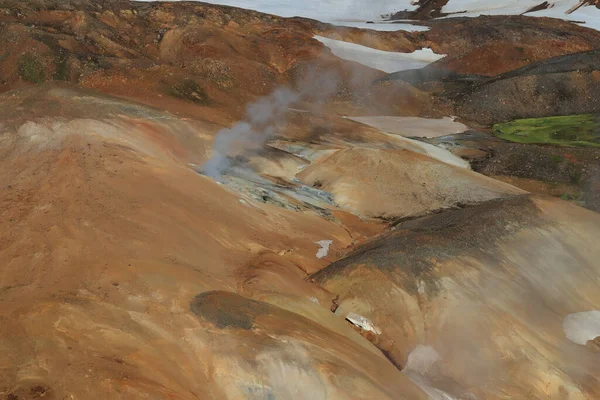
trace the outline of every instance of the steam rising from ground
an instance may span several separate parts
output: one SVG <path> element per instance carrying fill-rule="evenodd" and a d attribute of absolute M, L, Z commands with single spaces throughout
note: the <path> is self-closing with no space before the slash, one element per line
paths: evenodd
<path fill-rule="evenodd" d="M 437 363 L 441 361 L 441 357 L 433 347 L 424 345 L 417 345 L 413 351 L 408 355 L 407 362 L 405 368 L 406 372 L 410 371 L 415 372 L 421 374 L 427 374 L 435 365 Z"/>
<path fill-rule="evenodd" d="M 276 132 L 276 127 L 283 122 L 287 108 L 299 98 L 299 94 L 287 88 L 278 88 L 272 93 L 247 107 L 245 120 L 236 123 L 233 127 L 221 129 L 215 137 L 212 149 L 212 157 L 202 166 L 204 174 L 219 181 L 222 175 L 231 165 L 230 155 L 259 150 L 267 139 L 273 136 Z"/>
<path fill-rule="evenodd" d="M 441 357 L 433 347 L 424 345 L 417 345 L 415 349 L 409 354 L 405 368 L 403 372 L 428 395 L 430 400 L 455 400 L 455 397 L 439 389 L 432 386 L 426 376 L 431 370 L 435 368 L 437 364 L 441 362 Z"/>
<path fill-rule="evenodd" d="M 222 129 L 216 134 L 213 145 L 211 158 L 202 165 L 202 172 L 217 181 L 221 181 L 222 176 L 232 165 L 233 158 L 237 156 L 248 155 L 260 150 L 266 141 L 277 133 L 277 129 L 285 122 L 285 116 L 288 109 L 293 103 L 309 97 L 314 101 L 323 101 L 334 93 L 338 82 L 336 74 L 329 72 L 320 72 L 310 71 L 299 84 L 300 89 L 296 91 L 285 87 L 278 88 L 270 94 L 247 106 L 245 119 L 238 122 L 232 127 Z"/>

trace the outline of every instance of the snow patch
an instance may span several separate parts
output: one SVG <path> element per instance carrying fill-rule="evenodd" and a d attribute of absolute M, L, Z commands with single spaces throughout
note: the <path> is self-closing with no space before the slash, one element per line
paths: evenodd
<path fill-rule="evenodd" d="M 342 59 L 359 63 L 363 65 L 389 73 L 406 70 L 422 68 L 433 62 L 445 57 L 445 55 L 436 54 L 430 49 L 426 48 L 409 53 L 405 53 L 384 51 L 365 46 L 324 37 L 318 35 L 313 37 L 322 43 L 331 50 L 333 54 Z"/>
<path fill-rule="evenodd" d="M 364 116 L 362 117 L 347 117 L 350 119 L 389 133 L 401 135 L 405 137 L 422 137 L 426 138 L 443 136 L 465 132 L 469 128 L 461 123 L 455 121 L 455 117 L 446 117 L 439 119 L 434 119 L 415 117 L 381 116 Z"/>
<path fill-rule="evenodd" d="M 554 1 L 554 6 L 548 9 L 525 14 L 529 16 L 551 17 L 576 22 L 581 26 L 597 30 L 600 30 L 600 10 L 593 6 L 584 6 L 571 13 L 567 14 L 579 1 L 575 0 Z"/>
<path fill-rule="evenodd" d="M 461 17 L 476 17 L 480 15 L 519 15 L 524 13 L 528 10 L 544 2 L 540 0 L 506 0 L 502 1 L 492 0 L 450 0 L 442 9 L 442 13 L 461 13 L 454 15 L 449 15 L 448 17 L 458 16 Z M 600 10 L 593 6 L 584 6 L 574 11 L 569 13 L 579 2 L 579 0 L 547 0 L 551 7 L 546 9 L 533 12 L 529 12 L 524 15 L 528 16 L 541 17 L 550 17 L 569 21 L 578 22 L 582 26 L 591 28 L 596 30 L 600 30 Z"/>
<path fill-rule="evenodd" d="M 427 31 L 428 27 L 404 23 L 396 24 L 381 20 L 381 16 L 391 14 L 397 11 L 411 11 L 416 9 L 416 5 L 409 0 L 379 0 L 375 2 L 367 0 L 306 0 L 302 1 L 258 0 L 214 0 L 207 2 L 212 4 L 233 6 L 286 17 L 305 17 L 336 25 L 384 31 Z M 540 4 L 544 0 L 450 0 L 442 9 L 442 13 L 461 13 L 448 15 L 448 17 L 476 17 L 480 15 L 519 15 Z M 552 6 L 547 9 L 527 13 L 526 16 L 551 17 L 576 22 L 585 27 L 600 30 L 600 10 L 593 6 L 584 6 L 567 15 L 580 0 L 547 0 Z M 143 1 L 155 1 L 153 0 L 139 0 Z"/>
<path fill-rule="evenodd" d="M 365 330 L 370 331 L 376 334 L 381 334 L 381 330 L 374 325 L 369 319 L 353 312 L 349 312 L 345 318 L 354 325 L 359 327 Z"/>
<path fill-rule="evenodd" d="M 446 149 L 424 142 L 394 134 L 383 132 L 385 134 L 394 138 L 397 143 L 406 149 L 417 153 L 422 154 L 448 164 L 467 169 L 471 168 L 469 162 L 459 157 L 454 155 Z"/>
<path fill-rule="evenodd" d="M 565 317 L 563 321 L 563 329 L 568 339 L 577 344 L 582 345 L 586 345 L 587 342 L 600 336 L 600 311 L 596 310 L 592 311 L 570 314 Z"/>
<path fill-rule="evenodd" d="M 318 244 L 321 248 L 317 251 L 316 256 L 317 258 L 321 259 L 328 255 L 329 249 L 330 247 L 333 242 L 332 240 L 322 240 L 314 243 Z"/>

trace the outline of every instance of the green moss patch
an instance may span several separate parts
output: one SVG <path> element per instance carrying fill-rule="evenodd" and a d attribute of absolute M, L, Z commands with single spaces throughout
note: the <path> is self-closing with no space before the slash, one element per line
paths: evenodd
<path fill-rule="evenodd" d="M 43 83 L 46 79 L 45 66 L 35 55 L 28 53 L 21 55 L 19 62 L 19 68 L 18 66 L 19 75 L 23 80 L 34 83 Z"/>
<path fill-rule="evenodd" d="M 493 127 L 494 132 L 497 137 L 514 142 L 536 144 L 550 144 L 566 146 L 589 146 L 600 147 L 600 117 L 596 115 L 586 114 L 584 115 L 576 115 L 538 118 L 522 119 L 506 123 L 496 124 Z"/>
<path fill-rule="evenodd" d="M 203 88 L 199 86 L 196 82 L 190 79 L 184 79 L 184 80 L 176 84 L 169 88 L 169 94 L 184 100 L 193 102 L 197 104 L 206 105 L 210 105 L 210 100 Z"/>
<path fill-rule="evenodd" d="M 215 83 L 224 89 L 228 89 L 234 87 L 234 79 L 231 74 L 231 70 L 225 62 L 221 60 L 207 58 L 194 61 L 191 65 L 191 68 L 194 73 L 199 76 L 205 81 L 209 81 Z"/>

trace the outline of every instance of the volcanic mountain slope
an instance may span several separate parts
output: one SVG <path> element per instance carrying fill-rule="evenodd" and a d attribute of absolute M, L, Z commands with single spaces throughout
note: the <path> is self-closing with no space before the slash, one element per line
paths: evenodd
<path fill-rule="evenodd" d="M 600 218 L 597 214 L 565 203 L 538 198 L 519 197 L 508 200 L 491 202 L 462 210 L 451 211 L 398 224 L 394 230 L 348 253 L 345 257 L 313 275 L 313 280 L 327 289 L 339 294 L 337 314 L 346 315 L 351 312 L 367 317 L 377 329 L 376 342 L 417 381 L 423 380 L 457 398 L 514 399 L 540 398 L 553 399 L 591 399 L 600 396 L 600 382 L 596 373 L 600 353 L 569 341 L 566 336 L 574 335 L 563 322 L 568 315 L 596 309 L 600 306 L 597 288 L 600 255 L 593 243 L 600 230 Z M 592 319 L 576 328 L 579 334 L 589 333 L 584 342 L 599 334 Z"/>
<path fill-rule="evenodd" d="M 6 93 L 0 98 L 2 129 L 2 238 L 2 286 L 1 297 L 3 360 L 0 388 L 4 394 L 24 399 L 41 393 L 50 398 L 107 396 L 115 399 L 150 396 L 182 398 L 345 398 L 426 398 L 424 394 L 369 342 L 329 309 L 335 309 L 336 295 L 306 280 L 306 273 L 316 273 L 342 249 L 382 230 L 376 221 L 361 220 L 331 204 L 325 213 L 304 203 L 306 194 L 284 197 L 276 206 L 266 198 L 251 195 L 252 181 L 246 181 L 245 191 L 227 181 L 224 186 L 196 173 L 189 165 L 203 162 L 214 131 L 214 125 L 67 86 L 44 85 Z M 361 146 L 382 157 L 390 152 L 378 149 L 386 135 L 340 118 L 340 125 L 353 124 L 355 134 L 336 137 L 335 133 L 311 137 L 312 145 L 303 141 L 296 127 L 271 145 L 294 146 L 306 152 L 344 152 L 341 146 Z M 523 193 L 464 169 L 416 155 L 424 172 L 434 164 L 459 171 L 460 182 L 470 178 L 469 186 L 496 187 L 497 198 Z M 273 167 L 284 159 L 267 153 L 249 159 L 266 178 L 273 177 Z M 322 240 L 331 240 L 330 254 L 321 259 L 315 256 Z M 415 205 L 415 199 L 395 200 L 403 216 Z M 339 174 L 352 174 L 353 159 L 336 165 Z M 283 168 L 278 180 L 289 179 L 278 191 L 294 183 Z M 402 146 L 406 142 L 389 137 L 387 146 Z M 299 202 L 305 205 L 302 212 L 284 209 Z M 391 204 L 385 191 L 376 202 Z M 424 203 L 431 210 L 452 206 Z M 386 179 L 380 167 L 371 172 Z M 481 201 L 473 191 L 470 202 Z M 430 177 L 426 185 L 440 185 Z M 342 201 L 334 190 L 335 202 Z M 415 181 L 414 192 L 422 185 Z"/>
<path fill-rule="evenodd" d="M 263 197 L 255 197 L 226 181 L 222 186 L 196 173 L 188 164 L 203 162 L 214 131 L 213 125 L 72 87 L 46 85 L 6 93 L 0 98 L 2 129 L 2 237 L 2 283 L 1 300 L 3 358 L 0 390 L 13 398 L 109 397 L 114 398 L 162 397 L 185 398 L 387 398 L 426 399 L 425 393 L 467 391 L 493 397 L 499 388 L 433 368 L 418 352 L 409 357 L 416 344 L 431 344 L 430 336 L 396 336 L 398 328 L 380 315 L 405 315 L 400 302 L 387 298 L 398 294 L 382 275 L 375 281 L 361 279 L 360 290 L 370 296 L 385 296 L 366 308 L 363 294 L 349 295 L 346 289 L 354 287 L 354 277 L 329 279 L 343 260 L 319 272 L 340 250 L 383 230 L 376 221 L 358 219 L 331 204 L 325 214 L 307 206 L 300 212 L 286 209 L 294 197 L 275 205 Z M 458 240 L 456 256 L 444 245 L 414 243 L 401 249 L 413 249 L 416 266 L 439 260 L 417 274 L 418 282 L 410 281 L 406 296 L 416 295 L 410 287 L 422 285 L 429 301 L 441 301 L 440 307 L 454 307 L 443 294 L 438 268 L 444 257 L 480 257 L 480 249 L 497 240 L 508 240 L 508 251 L 516 257 L 527 257 L 519 252 L 528 243 L 518 240 L 520 230 L 574 221 L 570 231 L 560 230 L 563 246 L 573 246 L 565 262 L 595 273 L 594 252 L 581 250 L 595 233 L 596 217 L 568 204 L 521 198 L 524 193 L 497 182 L 495 203 L 439 216 L 454 228 L 459 220 L 471 222 L 448 235 L 445 221 L 438 231 L 447 240 Z M 353 135 L 311 135 L 312 145 L 301 139 L 297 127 L 271 144 L 311 153 L 340 154 L 335 171 L 341 176 L 354 174 L 355 160 L 342 161 L 348 151 L 341 146 L 368 147 L 361 153 L 387 157 L 391 150 L 377 149 L 385 135 L 355 123 Z M 515 386 L 510 393 L 535 393 L 540 397 L 564 387 L 572 393 L 595 393 L 595 381 L 570 381 L 569 373 L 552 375 L 555 386 Z M 265 178 L 283 158 L 262 152 L 249 160 Z M 461 185 L 493 187 L 493 181 L 461 168 Z M 540 376 L 553 362 L 539 366 L 536 358 L 514 360 L 515 364 Z M 459 351 L 452 355 L 443 354 L 445 362 L 468 369 L 468 356 Z M 377 250 L 380 269 L 392 262 L 401 276 L 405 265 Z M 315 256 L 322 240 L 331 240 L 330 254 Z M 405 214 L 415 200 L 396 198 L 397 207 Z M 375 331 L 355 332 L 344 318 L 366 328 L 375 323 Z M 436 160 L 414 155 L 423 172 Z M 497 208 L 511 210 L 507 218 L 484 214 Z M 390 180 L 377 163 L 370 169 L 375 177 Z M 325 172 L 329 166 L 318 155 L 313 168 Z M 430 176 L 424 183 L 438 190 L 447 190 Z M 393 204 L 385 190 L 373 202 Z M 561 210 L 555 214 L 538 215 L 537 207 Z M 411 314 L 396 321 L 413 321 L 418 332 L 418 318 Z M 414 222 L 395 226 L 398 233 L 418 224 Z M 493 268 L 493 262 L 483 257 L 479 268 Z M 534 277 L 548 274 L 533 269 L 523 269 Z M 574 303 L 565 311 L 580 311 L 584 304 Z M 507 221 L 489 231 L 485 228 L 494 221 Z M 293 183 L 283 169 L 279 179 L 289 179 L 283 188 Z M 480 223 L 485 235 L 473 235 Z M 542 281 L 534 288 L 545 296 Z M 305 278 L 309 272 L 322 287 Z M 432 336 L 437 322 L 431 321 L 429 331 Z M 361 193 L 346 190 L 346 198 Z M 593 300 L 582 293 L 582 302 Z M 511 335 L 499 327 L 499 335 Z M 370 293 L 371 282 L 379 288 Z M 510 342 L 501 351 L 511 351 Z M 536 268 L 547 266 L 542 259 Z"/>
<path fill-rule="evenodd" d="M 142 106 L 63 87 L 40 87 L 5 94 L 0 101 L 2 122 L 2 248 L 1 331 L 2 353 L 0 391 L 11 398 L 27 398 L 40 393 L 49 398 L 136 398 L 145 396 L 181 398 L 321 398 L 332 397 L 425 398 L 420 391 L 368 342 L 341 321 L 314 322 L 329 316 L 329 305 L 334 295 L 304 281 L 302 270 L 315 271 L 326 262 L 315 257 L 319 239 L 333 239 L 332 252 L 353 242 L 346 228 L 311 214 L 291 212 L 275 206 L 248 204 L 188 167 L 187 162 L 200 160 L 210 139 L 205 125 Z M 243 266 L 253 264 L 254 285 L 262 285 L 277 293 L 278 282 L 285 282 L 279 302 L 295 305 L 294 314 L 277 306 L 241 297 L 235 293 Z"/>
<path fill-rule="evenodd" d="M 431 64 L 422 69 L 396 72 L 379 79 L 379 81 L 403 81 L 437 94 L 442 101 L 453 104 L 454 113 L 472 123 L 489 126 L 495 123 L 511 121 L 515 119 L 563 115 L 599 113 L 598 84 L 600 73 L 598 65 L 599 49 L 563 55 L 538 61 L 492 77 L 456 72 L 437 63 Z"/>
<path fill-rule="evenodd" d="M 303 399 L 594 398 L 600 389 L 594 371 L 599 353 L 581 337 L 597 341 L 593 324 L 577 327 L 580 312 L 597 310 L 598 255 L 592 239 L 598 235 L 598 215 L 563 201 L 538 197 L 472 171 L 467 162 L 441 147 L 369 127 L 340 115 L 443 115 L 450 110 L 443 101 L 403 82 L 370 82 L 386 74 L 334 56 L 311 36 L 322 33 L 375 47 L 411 51 L 425 44 L 417 33 L 370 32 L 202 3 L 161 3 L 32 1 L 27 3 L 0 0 L 0 34 L 6 44 L 0 56 L 0 203 L 0 395 L 10 399 L 45 398 Z M 262 135 L 235 138 L 222 155 L 219 145 L 252 124 Z M 221 160 L 217 174 L 209 176 L 205 161 Z M 279 85 L 293 89 L 270 92 Z"/>
<path fill-rule="evenodd" d="M 41 1 L 21 2 L 2 0 L 0 4 L 0 38 L 4 44 L 0 50 L 0 91 L 48 81 L 66 81 L 183 113 L 202 113 L 203 117 L 226 125 L 241 117 L 244 104 L 271 91 L 280 84 L 295 85 L 308 69 L 336 71 L 338 82 L 337 101 L 372 113 L 374 108 L 387 106 L 388 111 L 418 112 L 428 108 L 428 96 L 406 85 L 388 85 L 380 89 L 370 87 L 372 80 L 384 74 L 361 65 L 342 62 L 311 36 L 319 31 L 315 21 L 287 19 L 229 7 L 219 7 L 201 3 L 147 3 L 100 1 L 45 2 Z M 400 50 L 408 52 L 418 48 L 404 32 L 384 34 L 379 41 L 390 43 L 401 42 Z M 365 99 L 359 103 L 350 93 L 366 93 Z M 341 31 L 344 36 L 361 30 Z M 377 97 L 382 90 L 386 96 Z"/>
<path fill-rule="evenodd" d="M 292 111 L 287 133 L 270 143 L 272 152 L 251 154 L 246 168 L 255 168 L 257 175 L 234 176 L 222 186 L 198 174 L 192 166 L 205 162 L 216 127 L 213 123 L 181 118 L 159 110 L 70 86 L 45 84 L 9 92 L 0 97 L 0 119 L 2 126 L 2 235 L 2 287 L 1 296 L 3 359 L 1 393 L 26 398 L 42 391 L 49 398 L 107 396 L 113 398 L 151 396 L 237 398 L 347 396 L 355 398 L 420 398 L 421 392 L 371 344 L 330 312 L 336 295 L 306 281 L 306 274 L 318 271 L 343 248 L 383 230 L 379 222 L 359 219 L 336 206 L 342 199 L 334 192 L 333 202 L 313 203 L 310 197 L 317 191 L 296 181 L 297 163 L 310 164 L 311 154 L 331 154 L 347 147 L 368 147 L 375 156 L 388 154 L 380 147 L 415 150 L 427 154 L 428 148 L 403 138 L 385 134 L 348 120 Z M 489 199 L 522 193 L 510 186 L 417 154 L 423 171 L 448 168 L 456 174 L 442 179 L 481 188 Z M 415 199 L 396 200 L 404 217 L 482 200 L 475 191 L 457 196 L 448 188 L 439 187 L 446 203 L 424 202 L 415 208 Z M 315 256 L 322 240 L 330 240 L 329 255 Z M 328 129 L 315 133 L 305 128 L 318 126 L 319 119 L 327 121 Z M 366 215 L 388 217 L 389 211 L 359 211 Z M 335 167 L 351 174 L 352 159 Z M 413 192 L 431 190 L 414 181 Z M 304 159 L 278 148 L 304 152 Z M 435 187 L 437 178 L 431 177 L 426 184 Z M 298 388 L 284 383 L 292 380 L 300 382 Z"/>
<path fill-rule="evenodd" d="M 476 18 L 453 18 L 430 21 L 431 30 L 419 34 L 437 53 L 450 55 L 431 66 L 463 74 L 493 76 L 510 71 L 534 62 L 562 55 L 595 49 L 600 38 L 600 31 L 557 19 L 507 15 L 500 16 L 483 16 Z"/>
<path fill-rule="evenodd" d="M 0 38 L 4 44 L 0 52 L 0 91 L 46 81 L 66 81 L 175 111 L 192 113 L 219 123 L 229 124 L 240 117 L 245 103 L 271 91 L 279 84 L 296 85 L 307 69 L 335 71 L 339 80 L 335 97 L 339 113 L 435 115 L 434 105 L 428 95 L 403 83 L 371 85 L 372 81 L 385 75 L 356 63 L 342 62 L 311 36 L 316 34 L 389 51 L 410 52 L 426 46 L 448 57 L 439 65 L 459 73 L 494 75 L 549 57 L 593 49 L 598 41 L 598 32 L 559 20 L 518 17 L 475 18 L 432 22 L 429 32 L 381 32 L 334 26 L 300 18 L 288 19 L 230 7 L 221 7 L 197 2 L 145 3 L 118 1 L 28 1 L 1 0 L 0 5 Z"/>

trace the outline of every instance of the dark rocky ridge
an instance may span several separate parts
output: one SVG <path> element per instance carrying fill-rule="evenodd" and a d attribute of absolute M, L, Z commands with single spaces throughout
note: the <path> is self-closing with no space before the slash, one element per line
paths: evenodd
<path fill-rule="evenodd" d="M 487 125 L 516 119 L 558 115 L 600 113 L 600 50 L 566 55 L 538 62 L 498 76 L 482 82 L 455 99 L 456 111 L 461 117 Z"/>

